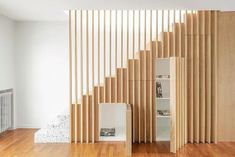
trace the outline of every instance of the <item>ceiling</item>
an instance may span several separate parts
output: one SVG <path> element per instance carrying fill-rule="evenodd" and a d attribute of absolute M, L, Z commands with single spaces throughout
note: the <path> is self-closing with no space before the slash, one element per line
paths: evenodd
<path fill-rule="evenodd" d="M 73 9 L 196 9 L 207 9 L 230 10 L 235 10 L 235 1 L 233 0 L 189 0 L 0 0 L 0 13 L 13 19 L 19 21 L 62 21 L 67 20 L 67 16 L 64 12 L 64 10 Z"/>

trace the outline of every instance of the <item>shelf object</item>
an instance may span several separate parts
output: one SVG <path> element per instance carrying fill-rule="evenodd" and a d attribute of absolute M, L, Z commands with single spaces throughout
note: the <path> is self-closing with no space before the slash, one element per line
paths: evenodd
<path fill-rule="evenodd" d="M 170 75 L 170 78 L 156 78 L 156 82 L 159 82 L 157 87 L 162 89 L 156 89 L 157 94 L 163 97 L 156 97 L 156 109 L 157 113 L 156 117 L 156 141 L 170 141 L 170 151 L 175 153 L 177 149 L 184 145 L 187 137 L 186 133 L 187 123 L 186 124 L 187 118 L 187 111 L 185 98 L 186 78 L 185 71 L 186 71 L 184 58 L 180 58 L 173 57 L 166 59 L 156 59 L 156 76 L 163 75 L 163 76 Z M 162 115 L 158 113 L 158 112 L 162 110 L 169 110 L 171 115 Z"/>

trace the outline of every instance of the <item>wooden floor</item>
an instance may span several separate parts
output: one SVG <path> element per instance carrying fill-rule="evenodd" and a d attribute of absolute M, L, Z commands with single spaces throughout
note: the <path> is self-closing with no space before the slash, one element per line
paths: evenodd
<path fill-rule="evenodd" d="M 124 157 L 124 143 L 107 143 L 85 144 L 34 144 L 33 139 L 33 135 L 36 130 L 24 129 L 19 129 L 15 131 L 9 131 L 5 133 L 0 135 L 0 157 Z M 181 157 L 235 157 L 235 142 L 221 142 L 217 144 L 188 144 L 180 150 L 175 154 L 169 153 L 169 143 L 166 142 L 147 144 L 133 144 L 133 157 L 170 157 L 174 156 Z"/>

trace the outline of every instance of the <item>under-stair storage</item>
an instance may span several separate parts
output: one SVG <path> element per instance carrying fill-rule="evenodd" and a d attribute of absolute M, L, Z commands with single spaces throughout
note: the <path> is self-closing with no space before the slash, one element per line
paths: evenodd
<path fill-rule="evenodd" d="M 125 141 L 126 139 L 126 131 L 125 133 L 126 127 L 126 104 L 122 103 L 103 103 L 99 104 L 99 141 Z"/>
<path fill-rule="evenodd" d="M 187 130 L 186 132 L 187 124 L 187 112 L 186 101 L 187 103 L 186 96 L 186 77 L 185 58 L 172 57 L 168 58 L 160 58 L 156 59 L 155 63 L 155 67 L 156 95 L 156 141 L 170 141 L 170 151 L 174 153 L 187 142 Z"/>
<path fill-rule="evenodd" d="M 171 89 L 170 82 L 170 59 L 168 58 L 160 58 L 156 59 L 156 69 L 155 67 L 156 73 L 156 105 L 157 103 L 156 110 L 156 123 L 157 121 L 156 130 L 156 141 L 170 141 L 170 87 Z"/>

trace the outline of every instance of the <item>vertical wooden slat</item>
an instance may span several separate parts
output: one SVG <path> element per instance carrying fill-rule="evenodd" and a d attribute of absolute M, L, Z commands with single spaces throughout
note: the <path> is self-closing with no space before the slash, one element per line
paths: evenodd
<path fill-rule="evenodd" d="M 129 74 L 128 70 L 129 70 L 128 66 L 129 54 L 129 10 L 127 10 L 127 36 L 126 40 L 127 44 L 126 51 L 126 58 L 127 62 L 126 60 L 127 74 L 127 82 L 126 80 L 127 85 L 126 88 L 127 86 L 126 90 L 127 88 L 126 97 L 126 101 L 128 105 L 129 103 Z"/>
<path fill-rule="evenodd" d="M 181 10 L 179 10 L 179 22 L 178 29 L 179 27 L 178 32 L 179 30 L 178 34 L 179 38 L 178 39 L 179 41 L 178 42 L 179 46 L 178 44 L 179 50 L 178 54 L 179 60 L 179 80 L 180 78 L 179 83 L 179 112 L 180 110 L 179 115 L 179 136 L 180 134 L 179 139 L 179 148 L 181 148 L 183 142 L 182 139 L 183 134 L 181 133 L 183 133 L 182 126 L 182 116 L 183 114 L 182 109 L 183 105 L 182 96 L 182 69 L 182 49 L 181 45 L 182 47 L 181 32 Z"/>
<path fill-rule="evenodd" d="M 88 19 L 89 20 L 88 10 L 86 10 L 86 86 L 87 90 L 86 93 L 87 97 L 85 98 L 87 98 L 86 103 L 86 117 L 87 115 L 86 120 L 87 120 L 86 123 L 86 136 L 87 134 L 86 141 L 88 144 L 89 140 L 89 128 L 90 130 L 89 125 L 89 32 L 88 27 L 89 23 Z"/>
<path fill-rule="evenodd" d="M 204 143 L 205 141 L 205 91 L 206 93 L 205 88 L 205 65 L 206 67 L 205 62 L 205 21 L 206 23 L 205 18 L 205 11 L 203 11 L 202 14 L 202 46 L 201 44 L 202 50 L 202 54 L 200 55 L 201 59 L 201 66 L 202 64 L 201 71 L 201 84 L 200 82 L 201 86 L 201 90 L 202 88 L 201 93 L 200 101 L 201 107 L 201 123 L 200 121 L 201 125 L 201 142 Z"/>
<path fill-rule="evenodd" d="M 132 152 L 132 141 L 131 143 L 132 139 L 132 126 L 131 128 L 132 124 L 132 113 L 130 105 L 128 104 L 126 111 L 126 139 L 125 146 L 126 156 L 129 156 L 127 157 L 131 156 Z"/>
<path fill-rule="evenodd" d="M 105 10 L 103 11 L 104 15 L 103 20 L 104 18 L 103 23 L 104 27 L 103 28 L 103 34 L 104 38 L 103 45 L 103 50 L 104 48 L 103 53 L 104 67 L 103 66 L 104 70 L 104 74 L 102 75 L 104 75 L 103 80 L 104 78 L 103 84 L 104 82 L 104 87 L 105 85 L 106 71 L 106 11 Z M 105 86 L 104 88 L 104 96 L 103 100 L 104 98 L 104 102 L 106 102 L 106 95 Z"/>
<path fill-rule="evenodd" d="M 188 65 L 188 22 L 187 15 L 188 13 L 186 9 L 185 14 L 185 105 L 186 103 L 185 108 L 185 145 L 188 141 L 188 116 L 187 112 L 188 114 L 188 87 L 187 89 L 188 81 L 188 67 L 187 69 Z"/>
<path fill-rule="evenodd" d="M 193 143 L 194 141 L 194 129 L 193 131 L 194 127 L 194 112 L 193 95 L 194 94 L 193 91 L 194 88 L 193 83 L 193 71 L 194 73 L 193 68 L 194 63 L 193 60 L 193 41 L 194 43 L 193 36 L 194 31 L 193 33 L 194 26 L 193 28 L 194 24 L 193 17 L 193 13 L 191 10 L 190 19 L 190 142 Z"/>
<path fill-rule="evenodd" d="M 158 10 L 156 10 L 156 36 L 155 34 L 156 42 L 156 58 L 160 57 L 159 56 L 158 49 Z"/>
<path fill-rule="evenodd" d="M 218 98 L 217 91 L 217 57 L 217 23 L 217 12 L 219 11 L 213 11 L 213 21 L 212 25 L 213 30 L 212 37 L 213 43 L 212 47 L 213 51 L 212 60 L 212 79 L 212 113 L 212 142 L 217 143 L 217 96 Z"/>
<path fill-rule="evenodd" d="M 83 126 L 83 119 L 84 113 L 83 115 L 84 111 L 83 113 L 84 109 L 83 98 L 83 12 L 81 9 L 80 14 L 80 50 L 81 56 L 80 54 L 81 58 L 80 62 L 81 64 L 80 63 L 81 70 L 80 68 L 81 76 L 80 80 L 81 86 L 80 94 L 81 98 L 81 121 L 80 123 L 81 127 L 80 131 L 81 129 L 81 135 L 80 142 L 83 143 L 84 135 L 83 128 L 86 126 Z"/>
<path fill-rule="evenodd" d="M 182 117 L 183 113 L 182 110 L 183 106 L 182 95 L 182 58 L 179 57 L 179 148 L 183 147 L 182 146 L 182 132 L 183 134 L 182 127 Z"/>
<path fill-rule="evenodd" d="M 182 120 L 181 118 L 182 126 L 182 139 L 181 143 L 182 141 L 181 145 L 182 147 L 185 143 L 185 121 L 186 115 L 185 117 L 186 112 L 185 111 L 185 104 L 186 106 L 185 101 L 185 58 L 182 58 L 181 61 L 181 66 L 182 72 L 181 76 L 182 80 L 181 78 L 181 82 L 182 96 L 181 94 L 182 102 L 182 112 L 181 110 L 182 114 Z"/>
<path fill-rule="evenodd" d="M 177 56 L 176 61 L 176 148 L 178 151 L 180 139 L 180 118 L 179 120 L 180 113 L 179 115 L 180 111 L 180 90 L 179 86 L 180 82 L 180 77 L 179 79 L 180 73 L 179 59 Z"/>
<path fill-rule="evenodd" d="M 132 141 L 135 142 L 136 136 L 136 128 L 137 130 L 136 125 L 136 109 L 135 94 L 135 10 L 133 10 L 133 20 L 132 35 L 133 35 L 132 37 L 133 43 L 132 47 L 133 51 L 132 49 L 133 53 L 132 51 L 133 61 L 134 61 L 133 64 L 133 86 L 132 84 L 133 88 L 133 137 L 132 135 L 133 139 Z"/>
<path fill-rule="evenodd" d="M 167 13 L 168 11 L 167 22 L 167 30 L 168 28 L 167 35 L 167 53 L 166 57 L 170 57 L 170 12 L 168 9 Z"/>
<path fill-rule="evenodd" d="M 153 49 L 155 48 L 155 53 L 152 54 L 152 61 L 153 59 L 152 65 L 153 69 L 152 67 L 152 85 L 153 83 L 152 88 L 153 88 L 152 93 L 153 93 L 152 96 L 153 101 L 152 106 L 152 117 L 153 115 L 152 124 L 152 129 L 153 131 L 152 136 L 152 140 L 155 141 L 156 139 L 156 126 L 157 120 L 156 115 L 155 117 L 157 111 L 156 110 L 157 106 L 156 95 L 156 90 L 155 92 L 156 86 L 156 69 L 155 62 L 156 64 L 156 59 L 158 56 L 158 10 L 154 10 L 156 11 L 156 24 L 155 22 L 156 28 L 155 37 L 156 39 L 155 43 L 155 47 L 153 47 Z"/>
<path fill-rule="evenodd" d="M 175 21 L 176 23 L 175 18 L 175 9 L 173 12 L 173 55 L 175 58 L 176 54 L 176 34 L 175 30 L 177 29 L 175 29 L 176 25 Z"/>
<path fill-rule="evenodd" d="M 208 20 L 206 28 L 206 142 L 209 143 L 211 142 L 211 12 L 209 11 L 206 12 L 207 16 L 207 20 Z"/>
<path fill-rule="evenodd" d="M 95 107 L 94 90 L 95 90 L 94 87 L 94 10 L 92 10 L 92 143 L 96 142 L 95 141 Z"/>
<path fill-rule="evenodd" d="M 144 57 L 144 75 L 145 73 L 144 78 L 144 142 L 147 142 L 147 112 L 146 114 L 147 110 L 147 101 L 146 96 L 147 98 L 147 92 L 146 87 L 147 89 L 146 85 L 147 86 L 146 82 L 148 81 L 146 81 L 147 77 L 146 79 L 147 71 L 147 58 L 146 43 L 146 10 L 144 10 L 144 54 L 145 52 Z"/>
<path fill-rule="evenodd" d="M 149 100 L 150 98 L 149 102 L 150 102 L 149 104 L 150 108 L 149 106 L 150 112 L 149 116 L 150 122 L 149 122 L 150 124 L 150 133 L 149 131 L 150 137 L 150 143 L 152 143 L 152 120 L 153 122 L 152 118 L 153 114 L 152 113 L 152 98 L 153 100 L 152 95 L 152 75 L 153 71 L 152 67 L 153 61 L 152 56 L 153 56 L 152 52 L 153 54 L 152 45 L 152 9 L 150 12 L 150 31 L 149 29 L 150 33 L 149 31 L 150 35 L 150 74 L 149 78 L 150 78 L 149 84 L 150 82 L 149 88 L 150 86 L 149 91 Z"/>
<path fill-rule="evenodd" d="M 112 73 L 112 12 L 110 9 L 110 21 L 109 25 L 110 23 L 109 27 L 110 25 L 109 32 L 110 30 L 109 35 L 109 72 L 110 80 L 109 85 L 110 83 L 109 97 L 110 95 L 109 100 L 110 104 L 112 101 L 111 102 L 112 98 L 112 93 L 111 95 L 112 91 L 112 77 L 111 79 Z"/>
<path fill-rule="evenodd" d="M 179 42 L 179 56 L 177 57 L 182 57 L 182 35 L 181 30 L 182 32 L 181 25 L 181 10 L 179 10 L 179 34 L 178 32 L 179 36 L 179 40 L 178 38 Z"/>
<path fill-rule="evenodd" d="M 161 32 L 162 36 L 162 52 L 161 57 L 164 58 L 165 51 L 164 46 L 165 48 L 164 35 L 164 10 L 162 10 L 162 28 Z"/>
<path fill-rule="evenodd" d="M 75 40 L 74 40 L 75 42 L 74 49 L 75 47 L 74 52 L 74 68 L 75 84 L 74 92 L 75 94 L 75 122 L 74 120 L 75 124 L 75 143 L 77 143 L 78 139 L 78 120 L 77 122 L 78 116 L 78 111 L 77 113 L 78 109 L 78 85 L 77 80 L 78 82 L 77 67 L 78 67 L 77 60 L 78 56 L 77 47 L 77 12 L 75 9 L 74 14 L 74 34 Z"/>
<path fill-rule="evenodd" d="M 121 68 L 123 68 L 123 10 L 121 10 Z M 124 99 L 123 98 L 123 70 L 121 73 L 121 101 L 122 103 Z"/>
<path fill-rule="evenodd" d="M 139 113 L 139 120 L 138 118 L 139 124 L 139 129 L 138 127 L 139 131 L 139 144 L 141 141 L 141 84 L 140 77 L 141 79 L 141 74 L 139 71 L 139 81 L 138 79 L 139 83 L 139 91 L 138 89 L 139 93 L 138 92 L 139 96 L 139 111 L 138 109 Z M 140 53 L 140 26 L 141 20 L 140 22 L 141 18 L 140 17 L 141 13 L 139 9 L 139 14 L 138 29 L 138 53 Z M 139 65 L 138 69 L 140 70 L 140 62 Z"/>
<path fill-rule="evenodd" d="M 193 45 L 194 43 L 193 60 L 194 65 L 193 74 L 195 79 L 194 80 L 194 89 L 193 93 L 194 93 L 193 97 L 194 101 L 193 100 L 194 110 L 194 141 L 197 143 L 199 143 L 199 34 L 199 17 L 198 12 L 194 12 L 193 18 L 194 22 L 194 27 L 193 36 L 194 40 Z"/>
<path fill-rule="evenodd" d="M 73 107 L 72 100 L 72 14 L 70 9 L 69 11 L 69 97 L 70 113 L 70 135 L 71 139 L 70 137 L 70 142 L 73 142 L 74 129 L 73 126 L 74 121 L 73 116 L 73 110 L 72 105 Z"/>
<path fill-rule="evenodd" d="M 99 126 L 98 121 L 99 121 L 98 119 L 99 115 L 97 114 L 99 114 L 98 109 L 98 105 L 101 101 L 100 100 L 101 95 L 100 84 L 100 10 L 98 10 L 98 28 L 97 33 L 98 31 L 98 38 L 97 40 L 98 44 L 97 42 L 98 46 L 97 44 L 98 50 L 97 49 L 98 53 L 98 77 L 97 75 L 98 79 L 98 90 L 97 88 L 98 95 L 96 107 L 96 114 L 97 112 L 96 117 L 96 136 L 95 140 L 97 141 L 99 136 L 99 129 L 98 131 Z"/>
<path fill-rule="evenodd" d="M 115 12 L 115 72 L 117 68 L 117 15 L 118 17 L 117 13 L 117 9 Z M 116 72 L 115 87 L 115 102 L 117 102 L 117 90 L 118 92 L 117 87 L 118 89 L 117 81 L 118 83 L 117 78 L 117 72 Z"/>
<path fill-rule="evenodd" d="M 175 153 L 176 153 L 176 142 L 177 138 L 176 133 L 176 113 L 177 115 L 176 108 L 176 98 L 177 100 L 176 93 L 176 80 L 177 82 L 176 73 L 176 59 L 177 58 L 173 57 L 171 58 L 170 59 L 170 84 L 171 88 L 170 93 L 170 114 L 171 112 L 170 121 L 170 152 Z"/>

